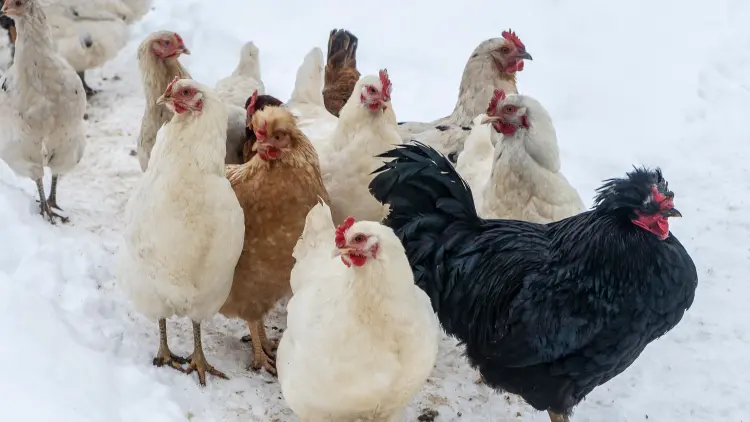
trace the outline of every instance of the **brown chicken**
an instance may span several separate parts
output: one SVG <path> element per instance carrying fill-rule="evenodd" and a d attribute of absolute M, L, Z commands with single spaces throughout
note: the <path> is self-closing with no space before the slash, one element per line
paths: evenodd
<path fill-rule="evenodd" d="M 330 34 L 328 46 L 327 61 L 325 68 L 323 95 L 325 107 L 331 114 L 338 116 L 340 110 L 348 100 L 361 75 L 356 66 L 356 52 L 358 44 L 358 40 L 356 36 L 344 29 L 333 29 Z"/>
<path fill-rule="evenodd" d="M 256 89 L 252 96 L 248 98 L 245 104 L 245 108 L 247 111 L 247 116 L 245 133 L 246 137 L 245 142 L 241 151 L 237 152 L 242 158 L 242 163 L 246 163 L 257 153 L 253 148 L 257 139 L 252 127 L 252 119 L 255 112 L 262 110 L 267 106 L 279 106 L 283 104 L 280 100 L 270 95 L 259 95 Z"/>
<path fill-rule="evenodd" d="M 227 176 L 237 196 L 245 216 L 245 237 L 243 250 L 235 270 L 233 283 L 229 297 L 219 312 L 227 317 L 244 319 L 249 327 L 253 350 L 252 367 L 255 371 L 262 367 L 275 375 L 275 346 L 266 336 L 263 318 L 276 302 L 291 293 L 290 276 L 294 261 L 292 251 L 303 230 L 307 214 L 319 201 L 319 197 L 329 203 L 329 198 L 321 176 L 318 156 L 309 140 L 298 128 L 294 117 L 285 107 L 267 106 L 262 110 L 255 112 L 252 118 L 252 128 L 257 138 L 253 148 L 255 155 L 245 164 L 227 167 Z"/>

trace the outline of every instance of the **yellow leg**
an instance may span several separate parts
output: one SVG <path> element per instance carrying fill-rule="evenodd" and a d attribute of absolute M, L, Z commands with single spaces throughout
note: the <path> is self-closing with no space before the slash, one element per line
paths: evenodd
<path fill-rule="evenodd" d="M 262 317 L 261 319 L 248 323 L 252 345 L 253 352 L 252 369 L 257 371 L 264 367 L 270 374 L 277 375 L 275 364 L 275 355 L 270 349 L 271 344 L 266 337 L 265 328 Z"/>
<path fill-rule="evenodd" d="M 570 420 L 567 415 L 559 414 L 555 413 L 551 411 L 548 411 L 548 412 L 551 422 L 570 422 Z"/>
<path fill-rule="evenodd" d="M 190 365 L 187 371 L 188 375 L 194 371 L 198 373 L 199 381 L 201 386 L 206 386 L 206 373 L 225 379 L 229 379 L 226 375 L 209 364 L 207 362 L 202 347 L 200 322 L 193 322 L 194 342 L 194 351 L 190 358 Z"/>

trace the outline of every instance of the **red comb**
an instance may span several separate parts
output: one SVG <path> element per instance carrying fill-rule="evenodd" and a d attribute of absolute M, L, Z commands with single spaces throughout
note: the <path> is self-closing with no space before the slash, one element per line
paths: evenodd
<path fill-rule="evenodd" d="M 268 136 L 267 131 L 267 121 L 264 120 L 261 124 L 259 128 L 258 128 L 254 131 L 257 139 L 262 142 Z"/>
<path fill-rule="evenodd" d="M 174 32 L 174 36 L 180 45 L 184 47 L 184 42 L 182 38 L 179 34 L 175 33 Z"/>
<path fill-rule="evenodd" d="M 164 94 L 171 94 L 174 84 L 180 79 L 179 76 L 175 76 L 173 80 L 170 82 L 165 90 Z"/>
<path fill-rule="evenodd" d="M 387 69 L 383 69 L 379 71 L 379 77 L 382 87 L 383 96 L 385 101 L 390 101 L 390 96 L 392 89 L 392 85 L 387 72 Z"/>
<path fill-rule="evenodd" d="M 497 87 L 494 91 L 493 96 L 490 101 L 486 114 L 489 116 L 494 116 L 496 112 L 498 103 L 506 98 L 506 95 L 503 89 Z"/>
<path fill-rule="evenodd" d="M 355 223 L 354 217 L 350 216 L 345 219 L 343 224 L 338 226 L 336 229 L 335 239 L 336 247 L 343 248 L 346 244 L 345 234 L 348 229 Z"/>
<path fill-rule="evenodd" d="M 502 33 L 502 37 L 512 42 L 519 49 L 525 49 L 525 45 L 523 43 L 511 29 L 507 30 L 509 31 L 503 31 Z"/>
<path fill-rule="evenodd" d="M 247 107 L 247 117 L 249 118 L 254 114 L 255 110 L 255 106 L 257 101 L 258 93 L 257 88 L 253 93 Z"/>

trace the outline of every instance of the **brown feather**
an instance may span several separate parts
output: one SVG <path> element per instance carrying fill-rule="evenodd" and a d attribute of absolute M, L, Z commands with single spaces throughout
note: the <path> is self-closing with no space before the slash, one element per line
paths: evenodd
<path fill-rule="evenodd" d="M 360 73 L 357 69 L 356 60 L 356 52 L 358 44 L 358 38 L 344 29 L 338 30 L 334 29 L 330 32 L 327 62 L 325 68 L 323 95 L 325 107 L 333 115 L 338 116 L 340 110 L 350 97 L 356 83 L 360 77 Z"/>

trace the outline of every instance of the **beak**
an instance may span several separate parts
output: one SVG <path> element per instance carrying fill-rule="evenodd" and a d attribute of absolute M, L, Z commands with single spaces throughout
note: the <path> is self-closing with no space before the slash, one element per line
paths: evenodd
<path fill-rule="evenodd" d="M 354 249 L 345 247 L 346 248 L 335 248 L 332 252 L 331 257 L 334 258 L 342 255 L 346 255 L 353 251 L 353 250 Z"/>
<path fill-rule="evenodd" d="M 529 60 L 533 60 L 532 56 L 527 52 L 524 50 L 519 56 L 519 58 Z"/>
<path fill-rule="evenodd" d="M 682 215 L 677 209 L 673 208 L 672 208 L 663 215 L 668 218 L 671 217 L 682 217 Z"/>
<path fill-rule="evenodd" d="M 161 105 L 166 103 L 168 99 L 165 95 L 166 94 L 162 94 L 158 99 L 157 98 L 156 105 Z"/>
<path fill-rule="evenodd" d="M 483 124 L 483 125 L 488 123 L 495 122 L 500 120 L 500 117 L 494 116 L 486 116 L 482 119 L 481 124 Z"/>
<path fill-rule="evenodd" d="M 181 53 L 182 54 L 190 55 L 191 54 L 190 50 L 185 47 L 183 47 L 182 46 L 180 54 Z"/>

